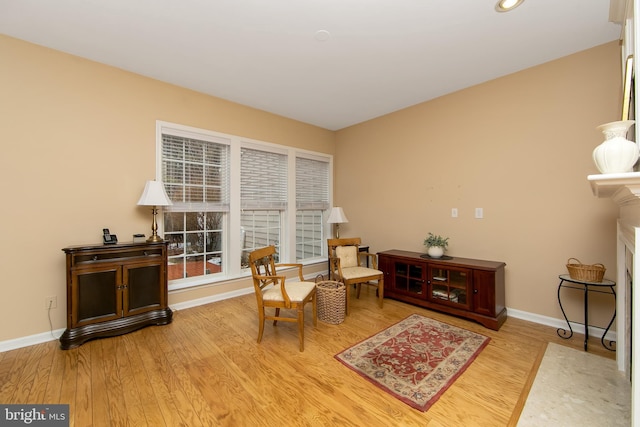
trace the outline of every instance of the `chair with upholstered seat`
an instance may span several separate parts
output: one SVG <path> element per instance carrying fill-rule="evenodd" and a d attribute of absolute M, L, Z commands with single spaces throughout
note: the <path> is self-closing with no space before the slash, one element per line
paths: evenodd
<path fill-rule="evenodd" d="M 260 343 L 264 332 L 264 325 L 266 320 L 273 320 L 273 326 L 277 325 L 277 321 L 298 322 L 299 350 L 304 352 L 304 311 L 306 303 L 311 303 L 313 312 L 313 324 L 317 326 L 316 287 L 314 282 L 305 282 L 302 273 L 302 264 L 276 264 L 274 258 L 276 251 L 273 245 L 250 252 L 249 259 L 258 306 L 259 322 L 259 332 L 257 342 Z M 288 278 L 284 275 L 277 275 L 276 268 L 297 268 L 297 278 Z M 279 315 L 281 309 L 297 310 L 297 316 L 293 318 Z M 275 315 L 266 315 L 266 308 L 275 308 Z"/>
<path fill-rule="evenodd" d="M 356 285 L 356 297 L 359 298 L 362 284 L 373 285 L 377 287 L 378 300 L 380 308 L 383 308 L 384 288 L 384 273 L 377 269 L 377 258 L 375 254 L 358 251 L 361 243 L 361 238 L 344 238 L 342 239 L 328 239 L 328 252 L 330 259 L 330 276 L 339 281 L 343 282 L 347 288 L 346 309 L 347 315 L 349 312 L 349 305 L 350 301 L 349 292 L 350 285 Z M 364 257 L 369 257 L 371 268 L 362 265 L 361 260 Z"/>

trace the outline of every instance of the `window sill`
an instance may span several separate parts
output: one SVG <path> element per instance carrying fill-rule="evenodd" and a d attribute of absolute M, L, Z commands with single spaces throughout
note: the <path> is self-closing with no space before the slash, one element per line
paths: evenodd
<path fill-rule="evenodd" d="M 208 275 L 190 279 L 180 279 L 169 281 L 168 288 L 169 292 L 174 291 L 191 289 L 207 285 L 215 285 L 252 278 L 249 268 L 241 273 L 233 276 L 227 275 Z M 303 268 L 324 264 L 327 262 L 326 258 L 316 259 L 303 262 Z M 294 268 L 285 268 L 281 271 L 288 271 Z M 314 279 L 315 275 L 313 278 L 304 278 L 310 280 Z"/>

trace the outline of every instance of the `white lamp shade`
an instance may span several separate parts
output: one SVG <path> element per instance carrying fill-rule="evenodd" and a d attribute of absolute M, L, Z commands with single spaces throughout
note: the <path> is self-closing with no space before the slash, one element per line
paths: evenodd
<path fill-rule="evenodd" d="M 165 192 L 163 183 L 158 181 L 147 181 L 145 187 L 137 205 L 150 206 L 169 206 L 173 204 Z"/>
<path fill-rule="evenodd" d="M 329 219 L 328 217 L 327 223 L 331 224 L 336 223 L 348 223 L 348 220 L 342 208 L 340 207 L 333 207 L 330 212 Z"/>

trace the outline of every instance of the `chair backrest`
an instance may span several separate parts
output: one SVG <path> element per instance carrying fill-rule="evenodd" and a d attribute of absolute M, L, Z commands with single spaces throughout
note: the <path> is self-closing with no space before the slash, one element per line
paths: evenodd
<path fill-rule="evenodd" d="M 336 257 L 340 259 L 340 264 L 342 268 L 356 267 L 359 265 L 358 258 L 358 250 L 357 246 L 339 246 L 335 248 Z"/>
<path fill-rule="evenodd" d="M 249 255 L 249 262 L 255 287 L 257 293 L 266 286 L 271 284 L 276 285 L 278 280 L 275 277 L 271 278 L 268 277 L 276 275 L 274 256 L 276 252 L 274 245 L 252 251 Z"/>
<path fill-rule="evenodd" d="M 342 268 L 352 267 L 360 265 L 360 262 L 358 252 L 358 247 L 361 243 L 361 238 L 357 237 L 358 238 L 328 239 L 328 254 L 329 258 L 336 257 L 340 259 L 340 264 Z"/>

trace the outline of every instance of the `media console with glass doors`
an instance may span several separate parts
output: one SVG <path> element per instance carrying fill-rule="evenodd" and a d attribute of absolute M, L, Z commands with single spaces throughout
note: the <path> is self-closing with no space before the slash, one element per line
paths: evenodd
<path fill-rule="evenodd" d="M 151 243 L 126 243 L 103 245 L 90 245 L 69 247 L 62 250 L 66 253 L 67 285 L 67 328 L 60 339 L 61 349 L 69 349 L 79 346 L 89 339 L 119 335 L 150 325 L 163 325 L 172 322 L 172 312 L 168 305 L 167 270 L 167 242 Z"/>
<path fill-rule="evenodd" d="M 453 257 L 439 258 L 429 258 L 421 253 L 397 250 L 378 252 L 378 268 L 384 272 L 384 296 L 390 298 L 473 320 L 490 329 L 498 330 L 506 320 L 505 293 L 505 262 L 499 262 Z"/>

